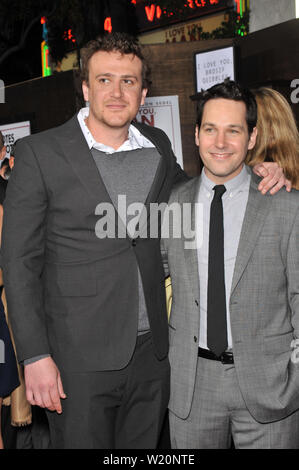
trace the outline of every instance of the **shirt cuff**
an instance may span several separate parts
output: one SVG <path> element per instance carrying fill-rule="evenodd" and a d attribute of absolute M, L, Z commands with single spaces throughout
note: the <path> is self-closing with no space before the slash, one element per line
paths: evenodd
<path fill-rule="evenodd" d="M 50 354 L 45 354 L 43 355 L 35 356 L 31 358 L 24 360 L 23 363 L 24 366 L 31 364 L 40 360 L 47 357 L 50 357 Z"/>

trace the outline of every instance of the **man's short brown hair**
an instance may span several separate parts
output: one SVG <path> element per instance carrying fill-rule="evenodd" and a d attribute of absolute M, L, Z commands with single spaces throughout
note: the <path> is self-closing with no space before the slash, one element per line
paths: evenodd
<path fill-rule="evenodd" d="M 138 39 L 126 33 L 114 32 L 116 33 L 106 34 L 99 37 L 95 40 L 91 40 L 81 51 L 81 77 L 83 82 L 84 80 L 88 86 L 89 84 L 89 62 L 92 56 L 99 51 L 112 52 L 119 52 L 122 54 L 131 54 L 139 58 L 142 63 L 142 88 L 148 88 L 151 82 L 150 79 L 150 69 L 144 56 L 143 55 Z"/>

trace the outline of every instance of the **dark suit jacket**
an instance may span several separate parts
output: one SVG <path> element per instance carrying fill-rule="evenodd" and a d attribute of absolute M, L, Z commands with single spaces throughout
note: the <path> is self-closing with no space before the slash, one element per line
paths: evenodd
<path fill-rule="evenodd" d="M 167 356 L 168 348 L 168 331 L 164 287 L 164 276 L 158 239 L 142 238 L 133 241 L 129 238 L 99 239 L 94 232 L 99 217 L 95 213 L 96 206 L 101 202 L 111 202 L 79 125 L 76 116 L 60 127 L 22 139 L 16 150 L 16 164 L 12 173 L 5 201 L 3 237 L 3 263 L 8 305 L 17 347 L 19 361 L 50 352 L 58 365 L 72 370 L 117 370 L 126 366 L 132 355 L 136 341 L 138 309 L 138 295 L 137 264 L 141 273 L 156 357 L 160 360 Z M 186 177 L 176 162 L 170 143 L 163 131 L 147 126 L 135 124 L 140 131 L 153 142 L 162 157 L 157 173 L 146 202 L 167 202 L 172 187 L 176 180 Z"/>

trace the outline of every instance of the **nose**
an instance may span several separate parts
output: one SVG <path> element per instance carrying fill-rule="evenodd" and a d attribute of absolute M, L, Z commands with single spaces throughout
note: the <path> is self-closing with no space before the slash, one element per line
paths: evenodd
<path fill-rule="evenodd" d="M 111 93 L 113 97 L 117 98 L 121 97 L 122 93 L 122 89 L 120 80 L 114 80 L 112 88 Z"/>
<path fill-rule="evenodd" d="M 220 130 L 217 133 L 215 141 L 215 145 L 219 148 L 224 148 L 226 144 L 226 141 L 225 132 Z"/>

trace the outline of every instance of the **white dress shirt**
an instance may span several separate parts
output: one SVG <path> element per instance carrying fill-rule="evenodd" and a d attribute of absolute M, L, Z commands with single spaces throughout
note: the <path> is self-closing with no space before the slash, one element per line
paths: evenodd
<path fill-rule="evenodd" d="M 87 142 L 89 149 L 94 148 L 107 154 L 111 154 L 117 152 L 133 150 L 143 148 L 153 148 L 154 144 L 142 135 L 136 127 L 132 125 L 129 126 L 128 135 L 128 139 L 117 149 L 106 145 L 96 141 L 92 135 L 85 122 L 85 120 L 89 114 L 89 107 L 84 107 L 86 108 L 81 108 L 77 116 L 83 134 Z"/>
<path fill-rule="evenodd" d="M 222 196 L 224 224 L 224 252 L 226 302 L 228 350 L 233 349 L 230 319 L 229 303 L 232 281 L 242 225 L 248 200 L 250 181 L 251 177 L 248 169 L 245 165 L 242 170 L 236 177 L 225 183 L 226 191 Z M 199 347 L 209 349 L 207 345 L 207 298 L 208 276 L 209 236 L 210 214 L 210 207 L 214 194 L 213 188 L 216 184 L 209 179 L 203 169 L 201 176 L 201 182 L 197 202 L 200 203 L 197 211 L 203 210 L 203 218 L 198 211 L 197 223 L 202 223 L 203 238 L 201 246 L 198 250 L 198 262 L 200 289 L 200 320 Z"/>

